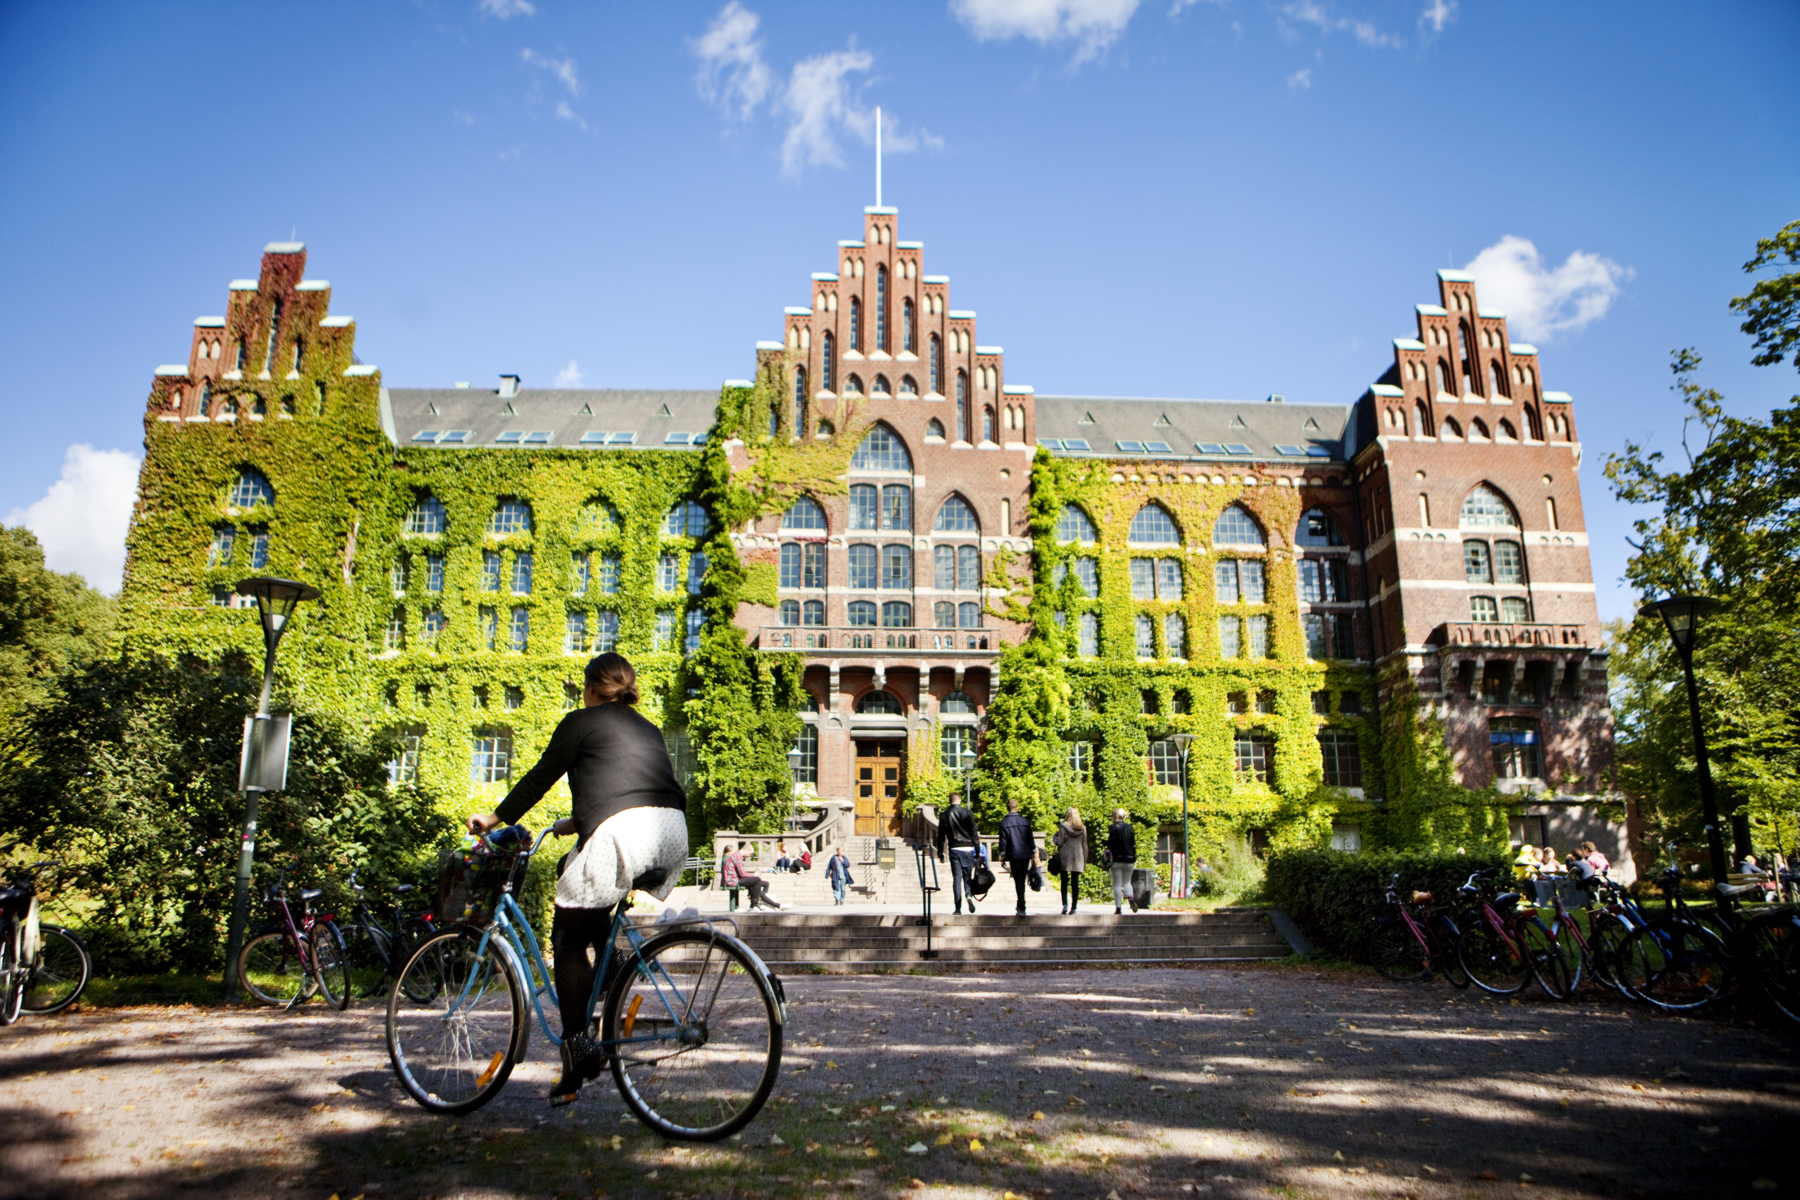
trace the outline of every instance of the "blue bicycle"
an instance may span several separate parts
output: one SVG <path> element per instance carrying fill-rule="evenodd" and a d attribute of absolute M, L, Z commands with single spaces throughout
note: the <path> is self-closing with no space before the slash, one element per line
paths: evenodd
<path fill-rule="evenodd" d="M 711 1142 L 738 1132 L 754 1118 L 774 1088 L 782 1052 L 786 1005 L 781 983 L 750 948 L 706 919 L 641 926 L 629 919 L 630 894 L 617 907 L 588 1008 L 592 1028 L 625 1103 L 640 1121 L 665 1138 Z M 513 862 L 491 917 L 482 927 L 454 926 L 417 947 L 389 992 L 386 1031 L 391 1061 L 404 1088 L 422 1107 L 449 1115 L 473 1112 L 497 1096 L 528 1047 L 533 1013 L 547 1040 L 562 1045 L 547 1014 L 558 1011 L 553 979 L 531 928 L 514 899 L 529 861 L 552 831 L 547 830 Z"/>

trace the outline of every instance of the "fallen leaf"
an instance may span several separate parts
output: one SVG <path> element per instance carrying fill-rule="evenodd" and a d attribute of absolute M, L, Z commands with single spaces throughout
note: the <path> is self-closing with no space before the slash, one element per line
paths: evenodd
<path fill-rule="evenodd" d="M 972 1152 L 979 1152 L 983 1150 L 982 1144 L 978 1138 L 971 1138 L 968 1149 Z"/>
<path fill-rule="evenodd" d="M 922 1142 L 916 1142 L 906 1148 L 906 1152 L 910 1154 L 924 1154 L 928 1152 L 928 1147 Z"/>
<path fill-rule="evenodd" d="M 772 1134 L 770 1140 L 769 1144 L 773 1146 L 780 1146 L 788 1144 L 777 1134 Z"/>
<path fill-rule="evenodd" d="M 1334 1152 L 1333 1157 L 1334 1161 L 1342 1162 L 1345 1161 L 1345 1157 L 1341 1150 Z"/>
<path fill-rule="evenodd" d="M 1572 1103 L 1570 1099 L 1566 1097 L 1564 1097 L 1559 1100 L 1559 1104 L 1561 1107 L 1566 1109 L 1571 1107 Z"/>
<path fill-rule="evenodd" d="M 615 1151 L 619 1151 L 622 1147 L 622 1137 L 618 1135 L 614 1135 L 610 1140 L 610 1148 Z"/>
<path fill-rule="evenodd" d="M 1119 1193 L 1115 1190 L 1111 1190 L 1106 1196 L 1105 1200 L 1120 1200 Z"/>
<path fill-rule="evenodd" d="M 879 1111 L 886 1113 L 896 1111 L 897 1107 L 898 1106 L 891 1104 L 881 1106 Z"/>
<path fill-rule="evenodd" d="M 915 1189 L 923 1189 L 926 1185 L 921 1179 L 915 1178 L 910 1179 L 911 1186 Z M 814 1182 L 822 1183 L 825 1181 L 821 1180 Z"/>
<path fill-rule="evenodd" d="M 866 1157 L 871 1158 L 880 1158 L 880 1151 L 876 1148 L 872 1146 L 866 1146 L 863 1151 Z"/>
<path fill-rule="evenodd" d="M 1536 1181 L 1534 1177 L 1528 1173 L 1521 1173 L 1519 1177 L 1519 1183 L 1527 1185 L 1534 1184 Z"/>
<path fill-rule="evenodd" d="M 1490 1169 L 1475 1174 L 1471 1177 L 1477 1180 L 1492 1181 L 1496 1181 L 1498 1177 L 1497 1173 Z"/>
<path fill-rule="evenodd" d="M 936 1145 L 949 1145 L 953 1143 L 953 1138 L 951 1134 L 946 1132 L 936 1140 Z"/>
<path fill-rule="evenodd" d="M 828 1069 L 837 1069 L 837 1065 L 834 1060 L 828 1060 L 826 1065 Z"/>
<path fill-rule="evenodd" d="M 805 1152 L 810 1154 L 816 1152 L 821 1148 L 820 1143 L 810 1141 L 805 1144 Z"/>
<path fill-rule="evenodd" d="M 657 1179 L 659 1175 L 659 1171 L 650 1171 L 645 1177 L 646 1179 L 651 1180 Z"/>
<path fill-rule="evenodd" d="M 1030 1119 L 1035 1121 L 1044 1119 L 1044 1113 L 1041 1111 L 1034 1111 L 1032 1114 Z"/>

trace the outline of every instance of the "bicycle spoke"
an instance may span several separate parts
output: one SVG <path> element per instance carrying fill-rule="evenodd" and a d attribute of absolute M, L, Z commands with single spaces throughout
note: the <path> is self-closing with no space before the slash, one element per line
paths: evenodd
<path fill-rule="evenodd" d="M 391 1061 L 406 1090 L 424 1107 L 458 1114 L 482 1106 L 504 1086 L 514 1063 L 526 1014 L 520 985 L 492 942 L 483 949 L 478 934 L 455 930 L 430 940 L 413 954 L 388 998 L 387 1037 Z"/>
<path fill-rule="evenodd" d="M 61 1011 L 73 1003 L 85 988 L 91 973 L 91 963 L 85 946 L 77 936 L 58 926 L 46 924 L 41 926 L 42 944 L 38 959 L 29 976 L 22 1002 L 23 1010 L 38 1014 L 49 1014 Z"/>

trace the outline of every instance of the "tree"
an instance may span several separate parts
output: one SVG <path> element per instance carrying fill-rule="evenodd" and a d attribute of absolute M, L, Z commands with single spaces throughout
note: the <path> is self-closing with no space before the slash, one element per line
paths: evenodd
<path fill-rule="evenodd" d="M 79 575 L 47 571 L 43 551 L 36 537 L 24 527 L 0 527 L 0 728 L 4 728 L 13 714 L 42 702 L 49 682 L 76 663 L 91 661 L 103 653 L 116 619 L 115 601 L 88 586 Z"/>
<path fill-rule="evenodd" d="M 1795 351 L 1794 365 L 1800 370 L 1800 274 L 1789 273 L 1756 283 L 1747 296 L 1733 298 L 1730 309 L 1748 316 L 1741 330 L 1751 335 L 1761 351 L 1751 359 L 1754 366 L 1778 365 L 1790 349 Z M 1789 264 L 1800 263 L 1800 220 L 1788 224 L 1772 238 L 1759 239 L 1755 257 L 1743 266 L 1749 274 L 1785 258 Z"/>

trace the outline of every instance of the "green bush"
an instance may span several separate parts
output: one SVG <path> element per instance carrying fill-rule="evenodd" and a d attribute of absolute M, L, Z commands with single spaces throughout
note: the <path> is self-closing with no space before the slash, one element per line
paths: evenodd
<path fill-rule="evenodd" d="M 1364 957 L 1371 924 L 1381 905 L 1389 879 L 1398 873 L 1401 889 L 1431 891 L 1441 900 L 1448 900 L 1473 871 L 1495 868 L 1510 880 L 1507 857 L 1491 850 L 1467 854 L 1441 853 L 1375 852 L 1355 854 L 1326 850 L 1295 850 L 1273 853 L 1267 861 L 1266 893 L 1271 904 L 1285 911 L 1314 943 L 1335 955 L 1358 960 Z"/>
<path fill-rule="evenodd" d="M 1193 896 L 1229 903 L 1254 898 L 1265 887 L 1265 863 L 1254 854 L 1247 843 L 1242 838 L 1226 837 L 1218 850 L 1209 854 L 1197 854 L 1191 871 Z"/>

